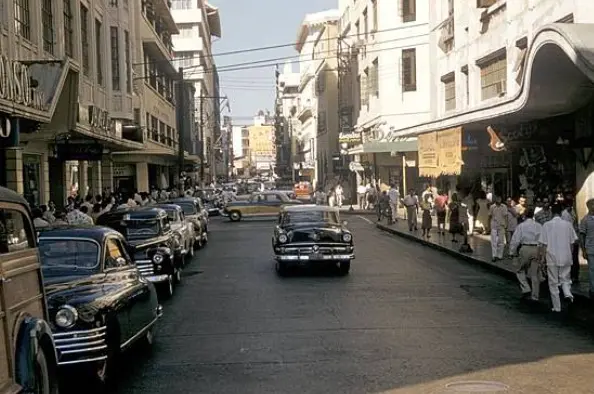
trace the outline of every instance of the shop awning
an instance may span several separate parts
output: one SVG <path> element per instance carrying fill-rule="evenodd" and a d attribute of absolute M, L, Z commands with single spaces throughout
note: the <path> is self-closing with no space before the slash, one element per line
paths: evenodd
<path fill-rule="evenodd" d="M 348 150 L 349 155 L 372 153 L 385 153 L 398 152 L 402 153 L 409 152 L 416 152 L 418 148 L 416 137 L 411 137 L 409 138 L 403 138 L 397 141 L 378 141 L 366 142 Z"/>

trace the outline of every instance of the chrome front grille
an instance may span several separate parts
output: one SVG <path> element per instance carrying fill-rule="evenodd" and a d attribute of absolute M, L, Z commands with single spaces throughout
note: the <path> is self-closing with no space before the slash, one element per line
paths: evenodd
<path fill-rule="evenodd" d="M 152 261 L 148 259 L 144 259 L 142 260 L 136 260 L 135 263 L 139 271 L 143 276 L 152 275 L 155 273 L 154 270 L 154 266 Z"/>
<path fill-rule="evenodd" d="M 106 326 L 93 329 L 54 333 L 53 336 L 58 356 L 58 365 L 67 365 L 91 362 L 105 360 L 107 357 Z"/>
<path fill-rule="evenodd" d="M 314 245 L 309 245 L 305 246 L 288 246 L 283 248 L 284 252 L 288 254 L 310 254 L 314 253 L 327 254 L 334 254 L 347 253 L 352 251 L 352 247 L 344 246 L 331 246 L 315 245 L 319 248 L 314 248 Z"/>

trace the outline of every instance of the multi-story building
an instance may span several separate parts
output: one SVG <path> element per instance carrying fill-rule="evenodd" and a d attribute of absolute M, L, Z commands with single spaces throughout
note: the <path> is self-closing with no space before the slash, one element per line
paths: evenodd
<path fill-rule="evenodd" d="M 273 119 L 270 118 L 269 114 L 265 114 L 261 110 L 258 115 L 254 117 L 254 124 L 247 127 L 248 131 L 249 160 L 250 170 L 253 168 L 258 174 L 265 175 L 271 175 L 274 169 L 276 156 L 275 133 Z"/>
<path fill-rule="evenodd" d="M 296 48 L 300 55 L 300 70 L 299 98 L 297 112 L 297 117 L 301 124 L 297 137 L 300 145 L 297 153 L 301 155 L 299 166 L 300 179 L 310 181 L 315 184 L 324 184 L 334 178 L 334 165 L 333 156 L 339 152 L 338 134 L 337 49 L 337 42 L 339 10 L 329 10 L 322 12 L 306 15 L 300 27 L 296 44 Z"/>
<path fill-rule="evenodd" d="M 87 1 L 67 0 L 58 2 L 7 0 L 0 7 L 0 61 L 3 74 L 0 91 L 0 185 L 5 185 L 23 194 L 32 205 L 46 204 L 50 199 L 60 206 L 71 193 L 99 193 L 104 188 L 113 188 L 113 168 L 109 152 L 136 151 L 143 149 L 141 137 L 123 133 L 123 126 L 134 119 L 132 80 L 133 47 L 136 34 L 134 26 L 137 14 L 133 3 L 126 1 Z M 9 86 L 23 86 L 15 90 Z"/>
<path fill-rule="evenodd" d="M 594 16 L 594 4 L 590 1 L 535 0 L 516 2 L 501 0 L 479 0 L 469 5 L 467 1 L 441 0 L 432 4 L 430 26 L 432 31 L 430 40 L 431 90 L 436 93 L 431 99 L 431 121 L 411 127 L 400 127 L 396 135 L 418 135 L 420 175 L 433 179 L 444 188 L 491 192 L 504 196 L 526 195 L 531 201 L 560 193 L 577 195 L 577 209 L 583 210 L 585 199 L 593 196 L 591 170 L 592 124 L 593 120 L 591 107 L 593 74 L 590 57 Z"/>
<path fill-rule="evenodd" d="M 277 95 L 277 135 L 276 139 L 277 147 L 277 175 L 294 180 L 295 180 L 295 172 L 293 168 L 293 156 L 295 152 L 295 140 L 294 136 L 298 133 L 300 124 L 296 116 L 297 112 L 299 94 L 300 72 L 293 71 L 292 63 L 286 63 L 278 76 Z"/>
<path fill-rule="evenodd" d="M 361 133 L 362 143 L 349 149 L 349 153 L 355 155 L 355 161 L 363 163 L 369 171 L 359 173 L 358 183 L 362 182 L 362 177 L 371 177 L 383 183 L 398 182 L 403 178 L 403 157 L 413 160 L 417 150 L 414 138 L 406 140 L 395 139 L 392 134 L 393 130 L 426 122 L 430 119 L 430 108 L 431 86 L 430 82 L 429 11 L 430 0 L 420 0 L 382 1 L 378 0 L 354 1 L 340 0 L 339 5 L 341 15 L 340 32 L 342 39 L 341 51 L 345 51 L 347 60 L 356 55 L 356 64 L 350 64 L 351 72 L 356 79 L 341 81 L 341 90 L 358 92 L 358 102 L 349 103 L 352 115 L 351 119 L 356 133 Z M 347 135 L 343 143 L 349 144 L 353 137 Z M 354 82 L 358 87 L 347 86 Z M 350 130 L 342 130 L 346 135 Z"/>
<path fill-rule="evenodd" d="M 183 0 L 172 0 L 172 14 L 180 33 L 173 37 L 175 65 L 184 69 L 184 77 L 195 84 L 196 119 L 197 123 L 195 140 L 198 146 L 191 147 L 192 151 L 201 156 L 203 167 L 199 174 L 207 179 L 202 180 L 207 182 L 210 178 L 209 174 L 213 168 L 211 165 L 214 158 L 213 144 L 217 138 L 216 131 L 220 129 L 219 91 L 218 86 L 218 76 L 212 54 L 212 37 L 221 37 L 221 27 L 218 9 L 204 0 L 187 1 Z"/>

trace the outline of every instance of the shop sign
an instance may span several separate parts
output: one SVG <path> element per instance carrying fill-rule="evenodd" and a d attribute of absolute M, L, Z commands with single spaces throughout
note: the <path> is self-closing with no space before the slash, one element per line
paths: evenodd
<path fill-rule="evenodd" d="M 16 126 L 17 125 L 13 124 L 14 120 L 8 117 L 0 117 L 0 148 L 6 148 L 15 147 L 19 145 L 18 131 Z"/>
<path fill-rule="evenodd" d="M 111 130 L 111 120 L 108 111 L 102 109 L 96 106 L 90 105 L 88 108 L 89 117 L 89 121 L 90 125 L 94 128 L 103 129 L 101 130 L 107 131 Z"/>
<path fill-rule="evenodd" d="M 99 143 L 90 142 L 87 140 L 65 140 L 56 145 L 57 157 L 63 161 L 77 160 L 88 161 L 98 161 L 102 159 L 103 151 L 103 146 Z"/>
<path fill-rule="evenodd" d="M 113 176 L 116 177 L 133 177 L 135 174 L 135 169 L 134 165 L 126 164 L 122 164 L 118 165 L 114 165 L 113 168 Z"/>
<path fill-rule="evenodd" d="M 36 87 L 31 86 L 32 79 L 30 73 L 30 66 L 17 61 L 11 61 L 4 55 L 0 55 L 0 98 L 35 109 L 43 111 L 47 111 L 47 101 L 43 92 Z"/>
<path fill-rule="evenodd" d="M 459 175 L 461 171 L 461 167 L 463 163 L 462 158 L 462 128 L 460 127 L 438 132 L 438 139 L 439 153 L 438 160 L 440 173 L 451 175 Z"/>
<path fill-rule="evenodd" d="M 478 140 L 474 137 L 468 132 L 466 132 L 464 138 L 462 145 L 462 151 L 466 152 L 470 151 L 474 151 L 478 150 Z"/>
<path fill-rule="evenodd" d="M 361 143 L 362 139 L 361 138 L 361 133 L 353 132 L 341 132 L 339 135 L 339 143 L 357 144 Z"/>
<path fill-rule="evenodd" d="M 438 150 L 437 133 L 435 132 L 419 135 L 417 140 L 418 146 L 419 176 L 426 177 L 431 177 L 438 176 Z"/>

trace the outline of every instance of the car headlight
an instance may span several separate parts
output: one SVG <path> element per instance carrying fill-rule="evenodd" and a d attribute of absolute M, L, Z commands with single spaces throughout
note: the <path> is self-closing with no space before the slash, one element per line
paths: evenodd
<path fill-rule="evenodd" d="M 69 328 L 73 326 L 76 322 L 78 318 L 78 314 L 77 309 L 69 305 L 65 305 L 60 308 L 56 314 L 55 319 L 55 323 L 58 327 L 65 328 Z"/>
<path fill-rule="evenodd" d="M 352 235 L 350 233 L 346 233 L 342 235 L 342 240 L 345 242 L 351 242 L 352 240 Z"/>
<path fill-rule="evenodd" d="M 159 264 L 163 262 L 164 258 L 162 254 L 161 254 L 158 253 L 153 256 L 153 262 L 157 264 Z"/>
<path fill-rule="evenodd" d="M 281 243 L 285 243 L 289 240 L 288 239 L 287 235 L 283 234 L 281 234 L 280 236 L 279 234 L 278 241 Z"/>

